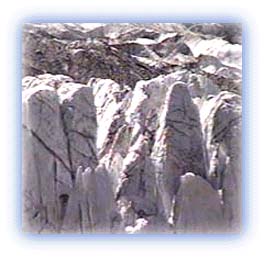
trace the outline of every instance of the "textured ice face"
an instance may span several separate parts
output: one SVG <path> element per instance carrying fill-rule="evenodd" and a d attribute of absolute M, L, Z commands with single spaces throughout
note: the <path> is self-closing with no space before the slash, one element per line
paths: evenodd
<path fill-rule="evenodd" d="M 241 112 L 242 49 L 240 42 L 241 31 L 239 25 L 219 24 L 175 24 L 171 23 L 155 24 L 27 24 L 24 31 L 23 70 L 24 77 L 22 82 L 23 122 L 23 222 L 24 230 L 39 233 L 201 233 L 236 232 L 240 229 L 241 161 Z"/>

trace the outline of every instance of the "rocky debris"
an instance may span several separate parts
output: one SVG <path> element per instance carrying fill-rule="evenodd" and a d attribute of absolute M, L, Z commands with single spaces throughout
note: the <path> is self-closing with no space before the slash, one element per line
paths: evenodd
<path fill-rule="evenodd" d="M 163 24 L 28 24 L 24 26 L 23 43 L 23 75 L 27 75 L 22 80 L 23 100 L 23 227 L 25 231 L 40 233 L 208 233 L 239 231 L 241 223 L 241 207 L 240 203 L 241 187 L 241 100 L 242 66 L 241 62 L 242 48 L 240 44 L 241 28 L 235 24 Z"/>
<path fill-rule="evenodd" d="M 241 60 L 242 54 L 242 49 L 241 45 L 237 44 L 233 45 L 222 39 L 217 38 L 209 39 L 203 39 L 200 37 L 195 37 L 192 35 L 187 35 L 184 41 L 188 46 L 191 50 L 194 57 L 198 57 L 201 55 L 212 56 L 218 58 L 221 63 L 228 66 L 239 68 L 242 66 Z"/>
<path fill-rule="evenodd" d="M 99 38 L 110 39 L 110 42 L 117 42 L 122 43 L 136 41 L 140 41 L 144 38 L 146 42 L 150 42 L 160 41 L 165 38 L 164 34 L 176 33 L 181 34 L 185 30 L 185 26 L 181 24 L 173 23 L 142 23 L 144 24 L 138 23 L 113 23 L 109 24 L 105 24 L 90 31 L 89 33 L 90 37 L 95 38 Z"/>
<path fill-rule="evenodd" d="M 33 24 L 29 24 L 24 27 L 23 38 L 23 76 L 34 76 L 47 73 L 55 74 L 62 74 L 67 75 L 73 78 L 75 82 L 86 84 L 91 77 L 111 79 L 122 85 L 128 85 L 133 87 L 138 80 L 151 78 L 159 75 L 159 71 L 155 69 L 151 69 L 146 65 L 140 62 L 136 59 L 130 56 L 120 52 L 114 47 L 106 43 L 103 39 L 100 41 L 89 39 L 88 35 L 77 36 L 75 32 L 67 30 L 70 37 L 62 36 L 65 32 L 65 27 L 46 25 L 41 26 Z M 51 29 L 55 28 L 56 33 Z"/>
<path fill-rule="evenodd" d="M 215 37 L 208 38 L 202 33 L 192 32 L 199 27 L 193 26 L 188 28 L 184 25 L 167 23 L 163 24 L 107 24 L 97 25 L 96 29 L 91 29 L 92 25 L 86 24 L 51 24 L 26 24 L 23 33 L 23 76 L 34 76 L 47 73 L 68 75 L 73 78 L 75 82 L 86 84 L 91 77 L 110 79 L 121 85 L 128 85 L 133 88 L 137 81 L 143 79 L 148 80 L 162 74 L 167 74 L 177 71 L 180 67 L 198 73 L 201 69 L 220 87 L 225 84 L 222 90 L 234 87 L 234 92 L 240 92 L 240 78 L 234 86 L 234 78 L 228 78 L 214 68 L 212 61 L 214 57 L 224 66 L 230 73 L 234 73 L 233 68 L 242 69 L 241 61 L 242 51 L 240 43 L 232 44 L 225 39 L 229 36 L 220 37 L 217 32 Z M 215 24 L 225 35 L 231 31 L 238 31 L 237 35 L 241 33 L 240 27 L 227 24 Z M 196 25 L 210 32 L 215 25 L 210 24 Z M 201 59 L 204 59 L 204 64 L 201 68 Z M 206 29 L 207 26 L 211 29 Z"/>
<path fill-rule="evenodd" d="M 34 24 L 34 26 L 33 27 L 31 23 L 28 23 L 24 25 L 24 30 L 29 33 L 40 34 L 44 37 L 46 37 L 63 40 L 70 40 L 68 41 L 77 40 L 84 40 L 88 37 L 90 32 L 98 27 L 99 27 L 103 24 L 97 23 L 99 24 L 81 23 L 42 23 Z"/>
<path fill-rule="evenodd" d="M 221 38 L 227 41 L 232 44 L 241 44 L 242 42 L 242 28 L 241 24 L 232 23 L 221 23 L 223 24 L 217 23 L 196 23 L 192 24 L 187 24 L 188 29 L 193 32 L 197 34 L 201 34 L 206 36 L 209 37 L 216 37 Z"/>

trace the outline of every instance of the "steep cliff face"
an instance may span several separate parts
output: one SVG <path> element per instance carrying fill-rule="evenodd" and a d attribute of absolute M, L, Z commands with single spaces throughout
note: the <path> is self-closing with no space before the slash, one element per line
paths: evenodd
<path fill-rule="evenodd" d="M 239 26 L 232 26 L 237 33 L 232 37 L 227 26 L 220 24 L 121 24 L 103 25 L 91 30 L 84 24 L 29 24 L 25 27 L 24 36 L 23 68 L 25 76 L 22 81 L 23 96 L 23 230 L 39 233 L 193 233 L 235 232 L 240 230 L 241 219 L 241 51 Z"/>

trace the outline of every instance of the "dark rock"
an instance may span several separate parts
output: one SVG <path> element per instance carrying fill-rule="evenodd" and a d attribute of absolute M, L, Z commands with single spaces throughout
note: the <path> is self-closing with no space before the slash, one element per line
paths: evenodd
<path fill-rule="evenodd" d="M 75 82 L 86 84 L 90 78 L 94 77 L 111 79 L 120 84 L 133 87 L 138 80 L 143 79 L 148 79 L 160 75 L 157 69 L 149 69 L 149 67 L 128 55 L 123 54 L 114 47 L 110 46 L 103 41 L 94 42 L 90 42 L 84 39 L 72 35 L 75 40 L 65 39 L 59 32 L 51 36 L 49 33 L 51 26 L 43 27 L 28 24 L 24 29 L 23 40 L 23 76 L 34 76 L 45 73 L 69 75 L 73 78 Z M 56 30 L 60 30 L 65 28 L 56 27 Z"/>

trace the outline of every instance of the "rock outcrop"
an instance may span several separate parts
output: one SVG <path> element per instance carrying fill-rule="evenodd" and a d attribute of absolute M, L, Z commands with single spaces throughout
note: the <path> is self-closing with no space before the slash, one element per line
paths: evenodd
<path fill-rule="evenodd" d="M 199 233 L 239 232 L 241 224 L 241 95 L 242 68 L 241 27 L 236 24 L 166 24 L 98 24 L 94 27 L 87 24 L 28 24 L 24 27 L 22 99 L 23 103 L 23 229 L 28 232 L 43 233 Z"/>

